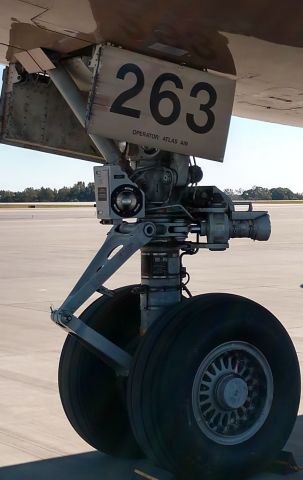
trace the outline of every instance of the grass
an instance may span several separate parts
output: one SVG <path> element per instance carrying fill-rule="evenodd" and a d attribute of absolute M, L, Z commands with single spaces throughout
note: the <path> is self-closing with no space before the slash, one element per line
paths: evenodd
<path fill-rule="evenodd" d="M 85 202 L 84 203 L 78 202 L 56 203 L 57 202 L 49 203 L 40 203 L 0 203 L 0 208 L 11 209 L 37 208 L 39 209 L 44 208 L 65 208 L 94 207 L 94 203 L 89 204 Z M 255 200 L 251 203 L 258 204 L 258 203 L 262 204 L 278 204 L 303 205 L 303 200 Z"/>
<path fill-rule="evenodd" d="M 0 208 L 11 209 L 38 208 L 38 209 L 45 208 L 67 208 L 92 207 L 95 205 L 93 204 L 89 204 L 85 203 L 83 204 L 80 202 L 62 204 L 64 203 L 57 204 L 55 201 L 54 203 L 50 203 L 46 204 L 42 203 L 41 204 L 37 203 L 8 203 L 4 204 L 4 203 L 0 204 Z"/>

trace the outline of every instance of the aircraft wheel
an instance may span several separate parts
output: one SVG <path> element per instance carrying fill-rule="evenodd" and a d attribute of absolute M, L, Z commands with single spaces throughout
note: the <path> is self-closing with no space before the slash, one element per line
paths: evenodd
<path fill-rule="evenodd" d="M 263 468 L 273 460 L 286 443 L 295 422 L 300 398 L 300 378 L 299 365 L 294 347 L 285 329 L 273 315 L 263 307 L 252 301 L 238 296 L 226 294 L 210 294 L 198 296 L 183 302 L 165 315 L 151 326 L 137 350 L 128 382 L 128 406 L 132 427 L 138 442 L 148 457 L 159 465 L 177 474 L 178 478 L 198 478 L 215 479 L 249 475 Z"/>
<path fill-rule="evenodd" d="M 141 457 L 142 453 L 133 435 L 129 422 L 126 404 L 126 379 L 116 375 L 114 371 L 92 352 L 87 349 L 77 338 L 68 335 L 64 344 L 60 360 L 58 377 L 61 400 L 67 417 L 74 429 L 85 441 L 98 450 L 112 455 L 124 457 Z M 140 307 L 139 294 L 131 294 L 132 285 L 115 290 L 115 296 L 111 298 L 103 296 L 90 305 L 80 316 L 85 323 L 121 347 L 133 349 L 138 338 L 140 323 Z"/>

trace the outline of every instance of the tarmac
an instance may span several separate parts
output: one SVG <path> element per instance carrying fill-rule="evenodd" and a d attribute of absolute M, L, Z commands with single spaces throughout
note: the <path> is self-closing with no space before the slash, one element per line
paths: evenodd
<path fill-rule="evenodd" d="M 0 402 L 0 480 L 125 480 L 133 478 L 134 462 L 118 461 L 94 451 L 75 433 L 63 413 L 57 387 L 57 370 L 60 353 L 65 337 L 65 333 L 50 321 L 50 306 L 59 307 L 104 240 L 108 228 L 99 224 L 93 207 L 52 209 L 0 209 Z M 196 257 L 186 257 L 185 263 L 191 276 L 189 287 L 193 294 L 225 291 L 249 297 L 262 304 L 274 313 L 286 327 L 295 345 L 301 366 L 303 362 L 303 291 L 300 287 L 303 282 L 303 205 L 257 205 L 258 209 L 269 209 L 272 220 L 272 236 L 269 242 L 255 242 L 245 239 L 231 240 L 229 250 L 222 252 L 201 251 Z M 106 285 L 110 288 L 139 282 L 140 268 L 139 257 L 137 253 Z M 294 453 L 298 464 L 303 466 L 303 402 L 301 402 L 298 420 L 286 448 Z M 265 473 L 257 476 L 261 479 L 280 478 L 275 473 Z M 303 472 L 291 474 L 293 480 L 303 480 Z"/>

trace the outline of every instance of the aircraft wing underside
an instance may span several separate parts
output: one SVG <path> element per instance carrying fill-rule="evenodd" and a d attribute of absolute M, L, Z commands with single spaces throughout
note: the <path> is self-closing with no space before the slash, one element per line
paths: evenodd
<path fill-rule="evenodd" d="M 56 52 L 61 56 L 72 56 L 96 44 L 107 42 L 130 50 L 199 69 L 206 69 L 237 76 L 237 86 L 233 114 L 244 117 L 298 126 L 303 126 L 303 64 L 302 60 L 303 44 L 303 31 L 301 27 L 303 4 L 294 0 L 277 3 L 272 0 L 252 0 L 247 2 L 219 0 L 215 1 L 197 0 L 181 1 L 143 0 L 139 2 L 128 0 L 118 0 L 111 2 L 104 0 L 39 0 L 32 2 L 17 0 L 0 0 L 0 63 L 14 62 L 16 54 L 36 48 L 45 48 Z"/>

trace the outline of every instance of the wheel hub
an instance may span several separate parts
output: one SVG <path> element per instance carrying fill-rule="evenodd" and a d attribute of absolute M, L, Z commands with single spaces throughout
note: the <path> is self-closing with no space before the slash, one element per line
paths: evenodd
<path fill-rule="evenodd" d="M 199 427 L 206 436 L 217 443 L 227 445 L 232 445 L 244 442 L 253 436 L 263 425 L 270 411 L 273 395 L 273 380 L 270 367 L 264 355 L 254 346 L 245 342 L 236 341 L 223 344 L 211 351 L 201 363 L 196 374 L 192 390 L 192 405 L 195 418 Z"/>
<path fill-rule="evenodd" d="M 230 410 L 237 409 L 243 406 L 247 400 L 248 394 L 248 386 L 244 379 L 231 374 L 225 376 L 219 380 L 216 393 L 218 403 L 223 409 Z"/>

